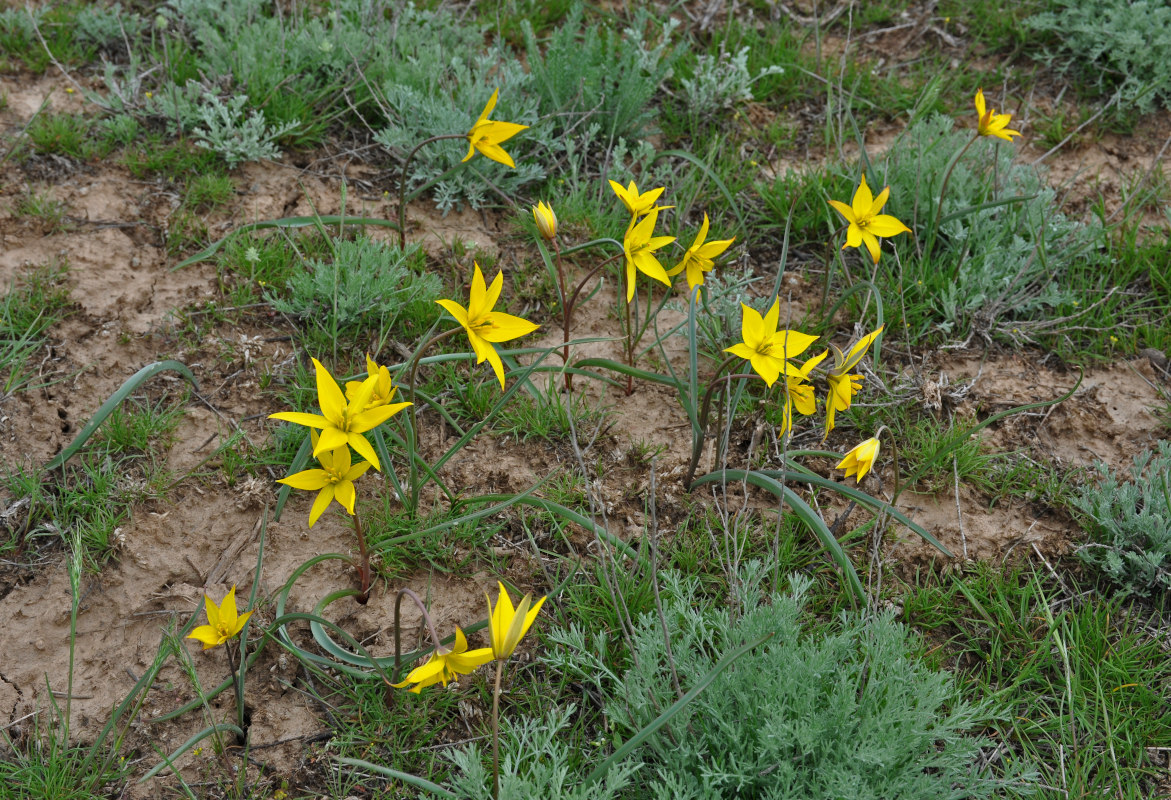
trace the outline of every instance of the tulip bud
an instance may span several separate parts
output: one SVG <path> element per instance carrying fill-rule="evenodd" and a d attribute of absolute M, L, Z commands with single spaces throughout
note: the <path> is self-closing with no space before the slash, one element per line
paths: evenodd
<path fill-rule="evenodd" d="M 557 218 L 551 206 L 546 205 L 542 200 L 537 206 L 533 207 L 533 213 L 536 224 L 542 236 L 547 240 L 552 241 L 556 235 L 557 223 Z"/>

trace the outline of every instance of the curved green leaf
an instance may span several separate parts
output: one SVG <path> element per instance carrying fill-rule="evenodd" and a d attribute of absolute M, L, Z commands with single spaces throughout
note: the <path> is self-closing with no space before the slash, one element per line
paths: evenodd
<path fill-rule="evenodd" d="M 128 379 L 102 404 L 88 423 L 71 443 L 48 463 L 45 469 L 52 470 L 64 465 L 88 440 L 121 402 L 148 380 L 161 372 L 170 371 L 177 372 L 191 383 L 194 389 L 198 392 L 198 383 L 187 366 L 175 360 L 165 360 L 146 365 Z"/>

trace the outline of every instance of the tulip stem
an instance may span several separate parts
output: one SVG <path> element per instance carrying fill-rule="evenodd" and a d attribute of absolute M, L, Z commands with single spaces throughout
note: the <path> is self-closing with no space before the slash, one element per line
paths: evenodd
<path fill-rule="evenodd" d="M 405 249 L 406 195 L 407 169 L 417 152 L 426 145 L 439 141 L 446 140 L 467 138 L 465 134 L 448 134 L 433 136 L 422 141 L 411 150 L 404 161 L 400 172 L 398 213 L 399 235 L 399 250 Z"/>
<path fill-rule="evenodd" d="M 943 178 L 940 190 L 939 200 L 934 217 L 931 221 L 931 227 L 921 262 L 926 264 L 931 254 L 938 231 L 941 218 L 944 199 L 950 178 L 957 164 L 980 136 L 978 131 L 954 157 L 948 166 Z"/>
<path fill-rule="evenodd" d="M 704 394 L 700 412 L 697 419 L 699 430 L 694 436 L 692 456 L 684 481 L 684 487 L 689 490 L 702 453 L 703 445 L 706 439 L 706 433 L 707 423 L 710 416 L 711 402 L 715 391 L 717 387 L 738 376 L 730 375 L 720 378 L 721 373 L 736 361 L 741 360 L 739 356 L 732 355 L 726 358 L 717 368 Z"/>
<path fill-rule="evenodd" d="M 438 634 L 424 602 L 413 590 L 405 587 L 399 590 L 396 597 L 394 619 L 395 643 L 395 653 L 394 670 L 392 674 L 393 683 L 398 683 L 400 678 L 401 664 L 401 603 L 404 596 L 409 597 L 419 609 L 424 623 L 431 637 L 436 653 L 442 649 L 441 640 Z"/>
<path fill-rule="evenodd" d="M 411 498 L 400 498 L 413 514 L 417 508 L 419 488 L 418 469 L 415 460 L 418 438 L 418 431 L 416 405 L 416 383 L 418 366 L 424 352 L 435 344 L 459 332 L 462 328 L 457 327 L 431 337 L 418 347 L 409 362 L 408 385 L 410 404 L 408 408 L 410 423 L 410 430 L 405 438 L 409 451 L 407 455 Z"/>
<path fill-rule="evenodd" d="M 357 567 L 360 582 L 361 594 L 356 597 L 358 603 L 364 605 L 368 602 L 371 579 L 369 560 L 369 553 L 364 532 L 356 506 L 353 517 L 355 532 L 359 547 L 359 554 L 360 562 Z"/>
<path fill-rule="evenodd" d="M 493 755 L 494 776 L 493 795 L 494 800 L 498 800 L 500 791 L 499 768 L 499 701 L 501 690 L 503 663 L 503 659 L 497 659 L 493 697 L 492 719 Z"/>
<path fill-rule="evenodd" d="M 559 243 L 555 236 L 551 241 L 555 253 L 558 277 L 559 289 L 562 302 L 563 342 L 562 357 L 563 365 L 568 365 L 569 357 L 569 345 L 571 318 L 571 310 L 567 303 L 568 298 L 566 293 L 565 274 L 561 250 Z M 572 373 L 566 372 L 564 376 L 564 384 L 566 392 L 572 392 Z"/>

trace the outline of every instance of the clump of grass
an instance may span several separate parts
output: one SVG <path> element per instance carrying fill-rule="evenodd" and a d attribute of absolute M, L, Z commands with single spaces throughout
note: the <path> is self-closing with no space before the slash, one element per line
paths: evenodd
<path fill-rule="evenodd" d="M 44 235 L 50 235 L 68 230 L 68 223 L 67 219 L 68 207 L 64 202 L 53 197 L 49 191 L 37 192 L 30 188 L 17 198 L 12 211 L 17 216 L 36 223 Z"/>
<path fill-rule="evenodd" d="M 0 378 L 4 397 L 30 384 L 33 376 L 29 364 L 33 355 L 42 346 L 47 330 L 62 318 L 70 303 L 69 290 L 65 283 L 68 267 L 66 262 L 54 262 L 31 272 L 21 279 L 12 283 L 0 299 Z"/>

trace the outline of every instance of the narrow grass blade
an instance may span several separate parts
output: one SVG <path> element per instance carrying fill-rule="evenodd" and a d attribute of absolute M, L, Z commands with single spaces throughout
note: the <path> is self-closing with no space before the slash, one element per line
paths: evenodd
<path fill-rule="evenodd" d="M 708 674 L 701 679 L 682 697 L 620 747 L 590 773 L 583 783 L 588 786 L 602 779 L 610 768 L 625 758 L 651 736 L 666 724 L 703 691 L 725 670 L 741 657 L 769 639 L 775 634 L 770 633 L 754 641 L 747 643 L 725 655 Z"/>
<path fill-rule="evenodd" d="M 398 231 L 398 224 L 385 219 L 345 216 L 337 215 L 293 217 L 255 222 L 240 227 L 213 243 L 203 250 L 176 264 L 170 271 L 175 271 L 213 257 L 224 244 L 234 236 L 252 231 L 275 228 L 290 229 L 336 224 L 343 225 L 372 225 L 392 228 Z"/>
<path fill-rule="evenodd" d="M 876 512 L 885 513 L 918 535 L 948 557 L 953 557 L 952 553 L 924 528 L 916 523 L 892 505 L 872 496 L 853 486 L 830 479 L 801 468 L 793 471 L 783 471 L 761 470 L 762 474 L 783 481 L 792 480 L 810 484 L 836 492 Z M 841 458 L 836 454 L 827 454 L 834 457 Z"/>
<path fill-rule="evenodd" d="M 198 384 L 188 367 L 180 362 L 172 360 L 164 360 L 145 366 L 124 382 L 122 386 L 116 391 L 102 404 L 89 422 L 72 442 L 47 464 L 46 469 L 51 470 L 62 466 L 75 454 L 79 451 L 119 404 L 149 379 L 162 372 L 175 371 L 190 382 L 197 392 Z"/>
<path fill-rule="evenodd" d="M 169 766 L 174 769 L 172 765 L 174 761 L 203 740 L 213 735 L 230 731 L 240 737 L 244 736 L 243 731 L 235 725 L 228 723 L 224 723 L 207 727 L 195 734 L 174 751 L 166 760 L 158 764 L 146 773 L 137 783 L 142 783 L 154 777 L 161 771 Z"/>
<path fill-rule="evenodd" d="M 639 379 L 679 388 L 682 392 L 683 388 L 677 380 L 662 374 L 640 369 L 606 358 L 588 358 L 574 362 L 573 366 L 580 369 L 592 367 L 611 370 L 620 374 L 632 376 Z"/>
<path fill-rule="evenodd" d="M 454 798 L 457 796 L 441 786 L 423 778 L 387 767 L 358 759 L 346 757 L 339 757 L 335 760 L 340 764 L 360 768 L 388 778 L 394 779 L 443 797 Z"/>

